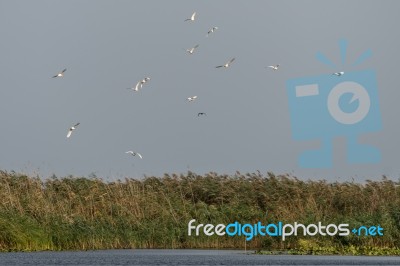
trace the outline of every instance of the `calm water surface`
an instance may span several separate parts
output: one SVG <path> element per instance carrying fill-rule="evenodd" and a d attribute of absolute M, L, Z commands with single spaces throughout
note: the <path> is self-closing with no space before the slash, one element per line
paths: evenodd
<path fill-rule="evenodd" d="M 289 255 L 258 255 L 237 251 L 225 250 L 221 251 L 215 250 L 104 250 L 100 251 L 52 252 L 30 252 L 0 253 L 0 265 L 400 265 L 400 257 L 385 257 L 381 256 L 377 257 L 353 256 L 311 256 Z"/>

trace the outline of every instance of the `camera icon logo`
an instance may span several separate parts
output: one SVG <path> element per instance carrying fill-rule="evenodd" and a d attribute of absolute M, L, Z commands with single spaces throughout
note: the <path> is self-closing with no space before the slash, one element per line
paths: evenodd
<path fill-rule="evenodd" d="M 381 157 L 380 151 L 374 147 L 356 142 L 358 137 L 363 133 L 376 132 L 382 130 L 382 124 L 378 98 L 376 74 L 372 69 L 352 72 L 343 72 L 338 75 L 328 74 L 316 76 L 291 79 L 287 81 L 287 89 L 293 138 L 298 141 L 303 141 L 320 139 L 320 148 L 316 150 L 308 150 L 299 155 L 299 165 L 304 168 L 327 168 L 332 167 L 333 155 L 333 138 L 346 136 L 347 146 L 347 163 L 376 163 L 380 161 Z M 360 63 L 371 55 L 367 50 L 356 63 Z M 341 55 L 345 54 L 346 43 L 341 41 Z M 317 54 L 317 58 L 325 63 L 329 60 Z"/>

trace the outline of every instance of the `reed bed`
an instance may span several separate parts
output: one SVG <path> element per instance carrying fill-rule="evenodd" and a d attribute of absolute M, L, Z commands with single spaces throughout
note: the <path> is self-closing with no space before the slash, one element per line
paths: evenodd
<path fill-rule="evenodd" d="M 316 253 L 326 251 L 326 253 L 399 254 L 400 240 L 400 190 L 399 183 L 384 177 L 379 181 L 367 181 L 363 184 L 351 182 L 306 181 L 300 180 L 293 176 L 255 173 L 223 175 L 212 172 L 201 176 L 191 172 L 184 174 L 166 174 L 162 177 L 147 177 L 140 179 L 128 178 L 111 182 L 95 177 L 53 177 L 45 180 L 37 176 L 32 177 L 12 172 L 0 171 L 0 250 L 7 251 L 112 249 L 127 248 L 230 248 L 299 251 L 305 253 Z M 192 219 L 196 219 L 198 223 L 227 224 L 237 221 L 244 223 L 275 223 L 279 221 L 287 223 L 299 222 L 305 224 L 321 222 L 325 224 L 334 223 L 348 223 L 353 226 L 362 225 L 379 225 L 384 228 L 384 236 L 370 237 L 352 235 L 344 237 L 300 236 L 292 236 L 283 241 L 278 237 L 265 237 L 257 236 L 246 244 L 244 237 L 212 236 L 188 236 L 188 222 Z"/>

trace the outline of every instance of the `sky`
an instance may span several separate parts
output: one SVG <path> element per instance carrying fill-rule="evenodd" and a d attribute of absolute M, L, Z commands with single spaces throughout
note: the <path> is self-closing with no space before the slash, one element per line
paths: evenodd
<path fill-rule="evenodd" d="M 109 180 L 127 177 L 161 176 L 165 173 L 185 173 L 189 170 L 199 174 L 214 172 L 225 174 L 255 172 L 293 175 L 303 179 L 352 180 L 378 180 L 384 175 L 397 180 L 400 174 L 398 159 L 400 127 L 398 117 L 400 106 L 397 102 L 400 95 L 397 83 L 400 40 L 398 33 L 400 1 L 230 1 L 156 1 L 54 0 L 22 1 L 6 0 L 0 2 L 0 137 L 0 169 L 43 176 L 97 176 Z M 299 141 L 293 139 L 286 85 L 288 79 L 373 68 L 376 74 L 382 130 L 360 135 L 360 141 L 373 145 L 380 150 L 383 159 L 377 164 L 349 164 L 346 160 L 346 139 L 343 135 L 333 139 L 333 167 L 326 169 L 299 167 L 298 157 L 301 152 L 318 146 L 319 140 Z M 369 48 L 373 56 L 356 67 L 341 63 L 338 43 L 342 38 L 348 41 L 347 59 L 353 61 Z M 316 60 L 316 52 L 321 52 L 338 65 L 338 69 L 332 69 Z M 128 89 L 145 77 L 151 78 L 138 93 Z M 81 122 L 70 138 L 66 138 L 68 129 L 77 122 Z M 236 57 L 230 68 L 214 68 Z M 68 68 L 63 78 L 51 78 L 64 68 Z M 139 152 L 143 159 L 126 154 L 128 150 Z M 195 21 L 183 21 L 196 11 Z M 191 56 L 185 50 L 199 44 Z M 208 30 L 215 26 L 219 28 L 206 38 Z M 265 67 L 280 64 L 278 72 Z M 188 102 L 187 97 L 198 95 L 196 101 Z M 206 116 L 197 116 L 198 112 L 206 112 Z"/>

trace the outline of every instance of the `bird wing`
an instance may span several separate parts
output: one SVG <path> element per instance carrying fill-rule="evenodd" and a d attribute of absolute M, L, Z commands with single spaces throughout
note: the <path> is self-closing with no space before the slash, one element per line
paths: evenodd
<path fill-rule="evenodd" d="M 228 63 L 229 64 L 231 64 L 235 59 L 236 58 L 232 58 Z"/>
<path fill-rule="evenodd" d="M 58 73 L 57 75 L 55 75 L 51 78 L 55 78 L 58 77 Z"/>
<path fill-rule="evenodd" d="M 194 20 L 196 15 L 196 12 L 194 12 L 191 17 L 191 20 Z"/>
<path fill-rule="evenodd" d="M 63 69 L 61 73 L 63 73 L 68 69 L 64 68 L 66 69 Z"/>
<path fill-rule="evenodd" d="M 139 88 L 139 85 L 141 85 L 141 81 L 140 81 L 136 84 L 135 88 L 136 92 Z"/>
<path fill-rule="evenodd" d="M 198 44 L 193 47 L 195 49 L 199 47 L 199 44 Z"/>
<path fill-rule="evenodd" d="M 68 139 L 71 135 L 73 130 L 71 129 L 70 128 L 67 134 L 67 137 Z"/>
<path fill-rule="evenodd" d="M 142 159 L 143 158 L 141 154 L 139 153 L 135 153 Z"/>
<path fill-rule="evenodd" d="M 216 66 L 216 68 L 220 68 L 225 66 L 222 65 L 218 65 L 220 66 Z"/>

